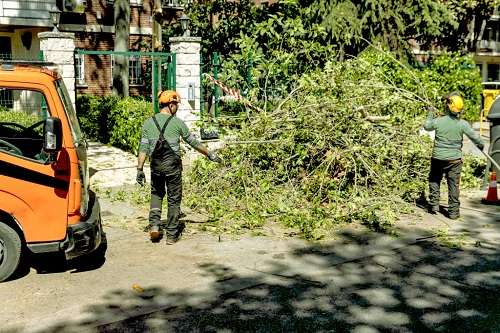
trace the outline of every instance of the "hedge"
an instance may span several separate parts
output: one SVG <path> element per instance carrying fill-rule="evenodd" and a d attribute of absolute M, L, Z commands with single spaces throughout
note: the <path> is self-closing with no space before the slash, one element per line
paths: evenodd
<path fill-rule="evenodd" d="M 83 95 L 78 97 L 76 102 L 77 110 L 77 114 L 82 129 L 88 139 L 98 141 L 106 144 L 110 144 L 123 150 L 137 154 L 138 144 L 140 137 L 141 128 L 144 121 L 154 113 L 152 103 L 144 100 L 130 97 L 120 99 L 113 96 L 107 96 L 103 97 L 88 95 Z"/>

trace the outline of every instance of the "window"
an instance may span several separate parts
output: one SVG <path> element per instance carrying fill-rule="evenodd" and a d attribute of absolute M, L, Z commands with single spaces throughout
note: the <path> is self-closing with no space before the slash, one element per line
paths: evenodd
<path fill-rule="evenodd" d="M 85 66 L 84 55 L 82 54 L 76 54 L 75 57 L 75 76 L 76 84 L 79 85 L 85 85 Z"/>
<path fill-rule="evenodd" d="M 142 77 L 141 79 L 142 73 L 141 58 L 138 56 L 130 56 L 129 59 L 129 85 L 141 85 L 142 83 Z M 111 55 L 110 68 L 110 81 L 112 86 L 113 80 L 113 69 L 115 66 L 115 62 L 114 55 Z"/>
<path fill-rule="evenodd" d="M 133 56 L 129 58 L 129 84 L 133 85 L 137 85 L 142 84 L 141 75 L 141 64 L 140 57 L 136 56 Z"/>
<path fill-rule="evenodd" d="M 8 60 L 12 59 L 12 53 L 11 42 L 11 38 L 9 37 L 0 36 L 0 59 L 3 59 Z"/>
<path fill-rule="evenodd" d="M 37 91 L 8 88 L 0 88 L 0 152 L 4 152 L 39 161 L 45 162 L 47 158 L 42 149 L 43 145 L 43 130 L 44 122 L 48 115 L 47 103 L 43 94 Z"/>
<path fill-rule="evenodd" d="M 499 79 L 500 65 L 498 64 L 488 64 L 487 67 L 487 81 L 490 82 L 498 81 Z"/>

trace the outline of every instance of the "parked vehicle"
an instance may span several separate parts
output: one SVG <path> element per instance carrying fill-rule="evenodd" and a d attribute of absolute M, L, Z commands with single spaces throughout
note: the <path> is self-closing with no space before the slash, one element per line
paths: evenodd
<path fill-rule="evenodd" d="M 89 254 L 103 252 L 95 250 L 105 248 L 106 240 L 102 228 L 98 198 L 89 190 L 89 175 L 86 152 L 87 146 L 80 129 L 77 117 L 70 98 L 60 75 L 47 62 L 0 62 L 0 282 L 8 279 L 17 269 L 24 253 L 64 252 L 67 259 Z"/>

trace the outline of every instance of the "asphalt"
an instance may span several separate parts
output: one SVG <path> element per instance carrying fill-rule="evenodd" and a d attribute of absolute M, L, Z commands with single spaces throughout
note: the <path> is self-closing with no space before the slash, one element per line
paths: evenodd
<path fill-rule="evenodd" d="M 36 259 L 36 264 L 15 279 L 0 285 L 3 306 L 0 312 L 1 332 L 251 332 L 493 332 L 500 329 L 500 249 L 500 210 L 498 206 L 483 206 L 477 195 L 463 199 L 462 220 L 452 221 L 441 215 L 432 216 L 422 212 L 421 218 L 404 222 L 397 237 L 347 228 L 335 241 L 312 243 L 284 235 L 231 239 L 224 235 L 189 234 L 172 246 L 150 243 L 143 233 L 107 227 L 109 246 L 104 262 L 65 263 L 54 257 Z M 447 231 L 436 239 L 436 230 Z"/>
<path fill-rule="evenodd" d="M 243 236 L 236 238 L 205 233 L 187 233 L 175 246 L 149 242 L 144 233 L 106 226 L 109 244 L 104 261 L 83 260 L 67 263 L 54 256 L 32 258 L 26 268 L 13 280 L 1 284 L 0 332 L 256 332 L 496 332 L 500 330 L 500 214 L 499 206 L 480 204 L 480 198 L 485 194 L 480 192 L 462 196 L 462 219 L 453 222 L 442 215 L 431 216 L 422 211 L 419 216 L 403 219 L 398 225 L 398 235 L 379 234 L 356 228 L 346 228 L 336 239 L 313 244 L 280 232 L 266 237 Z M 93 162 L 94 177 L 101 172 L 121 173 Z M 113 215 L 112 203 L 103 202 L 103 206 Z M 110 152 L 101 151 L 99 156 L 109 158 Z M 187 230 L 194 229 L 188 221 Z"/>

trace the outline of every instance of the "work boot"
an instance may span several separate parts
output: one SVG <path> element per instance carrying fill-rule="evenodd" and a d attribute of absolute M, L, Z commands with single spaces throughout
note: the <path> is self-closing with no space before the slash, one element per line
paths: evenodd
<path fill-rule="evenodd" d="M 429 205 L 428 208 L 428 213 L 434 215 L 436 215 L 439 211 L 439 207 L 437 206 L 433 206 Z"/>
<path fill-rule="evenodd" d="M 162 234 L 160 230 L 159 226 L 155 225 L 153 227 L 152 225 L 149 232 L 151 241 L 156 242 L 157 240 L 158 242 L 162 235 Z"/>
<path fill-rule="evenodd" d="M 180 239 L 177 237 L 167 236 L 166 239 L 166 245 L 173 245 Z"/>

